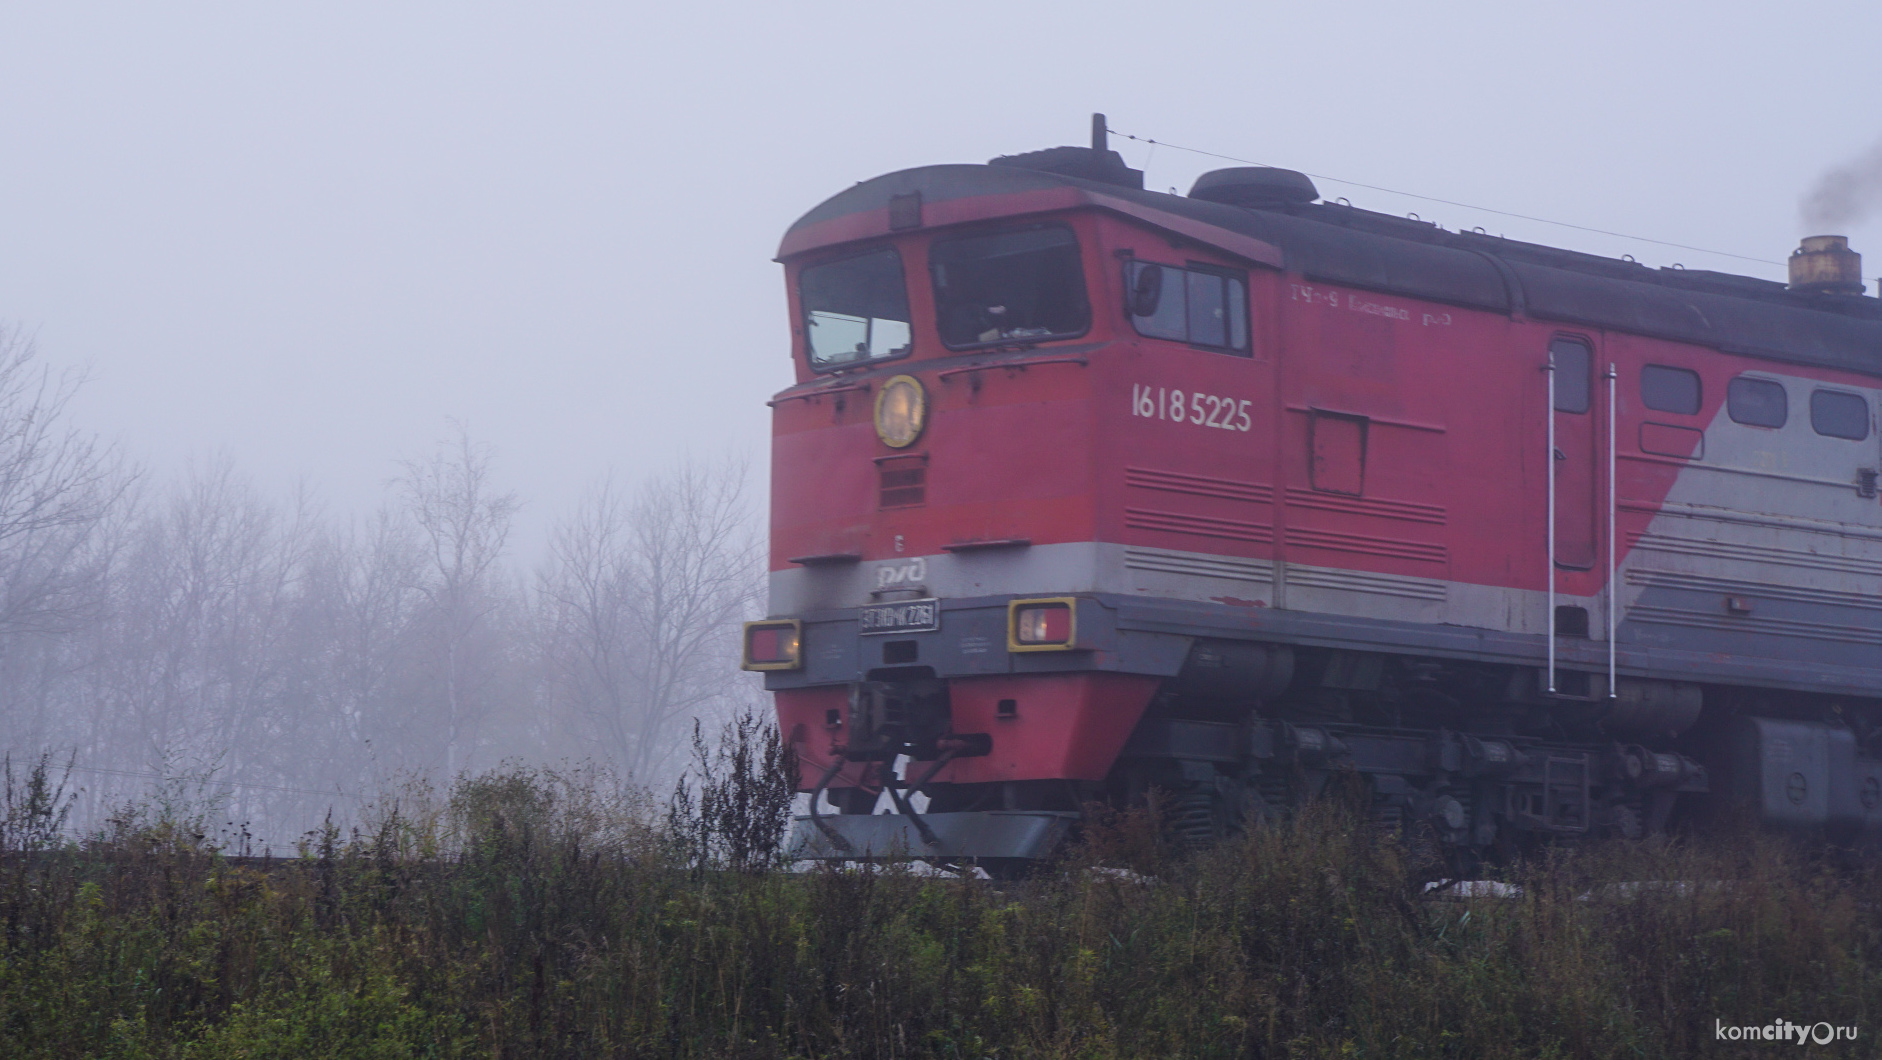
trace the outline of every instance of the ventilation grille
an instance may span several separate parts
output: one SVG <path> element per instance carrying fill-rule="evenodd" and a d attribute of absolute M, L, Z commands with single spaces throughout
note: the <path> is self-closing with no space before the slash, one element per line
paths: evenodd
<path fill-rule="evenodd" d="M 1273 538 L 1272 528 L 1268 525 L 1189 514 L 1137 508 L 1125 508 L 1125 525 L 1129 528 L 1271 544 Z"/>
<path fill-rule="evenodd" d="M 1865 593 L 1821 589 L 1765 582 L 1724 579 L 1682 572 L 1629 569 L 1625 576 L 1627 583 L 1644 587 L 1750 597 L 1766 600 L 1778 600 L 1822 607 L 1845 607 L 1871 611 L 1882 611 L 1882 597 Z"/>
<path fill-rule="evenodd" d="M 1289 587 L 1320 589 L 1430 601 L 1446 600 L 1447 584 L 1443 581 L 1332 568 L 1308 567 L 1289 565 L 1285 576 Z"/>
<path fill-rule="evenodd" d="M 924 505 L 926 497 L 926 463 L 924 457 L 912 456 L 887 459 L 879 463 L 879 505 L 880 509 L 903 508 Z"/>
<path fill-rule="evenodd" d="M 1142 548 L 1127 548 L 1124 552 L 1124 567 L 1134 570 L 1189 575 L 1265 584 L 1274 581 L 1271 566 L 1267 561 Z"/>
<path fill-rule="evenodd" d="M 1286 533 L 1286 543 L 1293 546 L 1340 552 L 1375 555 L 1393 558 L 1436 563 L 1448 563 L 1448 554 L 1445 545 L 1401 540 L 1305 528 L 1289 528 Z"/>
<path fill-rule="evenodd" d="M 1868 575 L 1882 574 L 1882 562 L 1856 556 L 1846 556 L 1751 544 L 1742 544 L 1646 532 L 1628 535 L 1630 542 L 1639 550 L 1763 564 L 1775 564 L 1851 574 Z M 1779 529 L 1793 529 L 1781 525 Z"/>
<path fill-rule="evenodd" d="M 1438 525 L 1446 523 L 1446 509 L 1440 506 L 1382 499 L 1344 496 L 1291 487 L 1286 490 L 1286 500 L 1290 506 Z"/>
<path fill-rule="evenodd" d="M 1272 499 L 1272 487 L 1263 484 L 1135 467 L 1126 467 L 1126 485 L 1147 489 L 1194 495 L 1268 504 Z"/>

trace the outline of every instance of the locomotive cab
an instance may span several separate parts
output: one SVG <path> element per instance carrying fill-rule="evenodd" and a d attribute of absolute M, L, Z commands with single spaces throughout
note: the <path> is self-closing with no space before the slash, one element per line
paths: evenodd
<path fill-rule="evenodd" d="M 805 618 L 802 669 L 768 671 L 786 731 L 804 763 L 804 783 L 847 811 L 875 806 L 896 754 L 911 754 L 934 812 L 1073 812 L 1099 791 L 1159 687 L 1182 668 L 1191 637 L 1138 637 L 1128 663 L 1115 638 L 1115 612 L 1100 595 L 1184 573 L 1158 569 L 1147 552 L 1130 572 L 1125 540 L 1201 525 L 1246 563 L 1263 564 L 1263 536 L 1242 515 L 1251 491 L 1233 483 L 1262 461 L 1272 437 L 1257 427 L 1270 367 L 1253 330 L 1279 254 L 1248 239 L 1230 251 L 1117 212 L 1099 189 L 1058 185 L 1041 197 L 1024 167 L 992 168 L 992 187 L 960 203 L 891 191 L 879 214 L 887 233 L 812 251 L 786 246 L 799 385 L 775 400 L 772 613 Z M 1213 444 L 1195 446 L 1141 428 L 1180 422 Z M 1185 499 L 1180 513 L 1131 502 L 1144 489 Z M 1186 467 L 1182 474 L 1124 470 L 1136 455 Z M 1152 374 L 1145 366 L 1175 355 L 1189 361 Z M 833 613 L 856 614 L 854 626 L 818 620 Z M 1252 585 L 1238 605 L 1265 603 Z"/>

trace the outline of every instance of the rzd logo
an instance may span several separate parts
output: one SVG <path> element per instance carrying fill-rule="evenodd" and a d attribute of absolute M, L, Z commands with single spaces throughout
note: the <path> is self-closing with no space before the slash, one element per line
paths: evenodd
<path fill-rule="evenodd" d="M 877 589 L 905 587 L 913 588 L 921 585 L 926 576 L 926 563 L 924 558 L 918 557 L 910 559 L 880 564 L 875 570 Z"/>

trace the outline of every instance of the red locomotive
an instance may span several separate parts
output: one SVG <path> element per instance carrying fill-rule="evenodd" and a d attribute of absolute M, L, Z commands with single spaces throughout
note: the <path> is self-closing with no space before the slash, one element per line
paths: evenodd
<path fill-rule="evenodd" d="M 746 627 L 745 667 L 764 671 L 814 807 L 796 835 L 802 856 L 1020 860 L 1047 852 L 1092 799 L 1121 804 L 1160 788 L 1174 828 L 1198 842 L 1316 793 L 1337 775 L 1362 780 L 1383 826 L 1417 830 L 1463 855 L 1546 836 L 1642 833 L 1691 808 L 1745 805 L 1766 822 L 1856 841 L 1882 830 L 1882 437 L 1882 302 L 1864 295 L 1856 257 L 1837 237 L 1812 238 L 1792 259 L 1792 284 L 1619 261 L 1325 203 L 1304 174 L 1254 167 L 1206 173 L 1186 196 L 1150 192 L 1105 142 L 1100 117 L 1092 145 L 890 173 L 842 191 L 793 224 L 783 241 L 797 383 L 773 399 L 770 619 Z"/>

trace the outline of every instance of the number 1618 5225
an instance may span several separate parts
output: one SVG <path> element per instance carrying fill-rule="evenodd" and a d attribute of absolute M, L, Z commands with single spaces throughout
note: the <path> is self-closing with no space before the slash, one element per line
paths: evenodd
<path fill-rule="evenodd" d="M 1132 414 L 1136 416 L 1246 432 L 1252 429 L 1251 399 L 1236 399 L 1192 391 L 1144 385 L 1133 385 Z"/>

